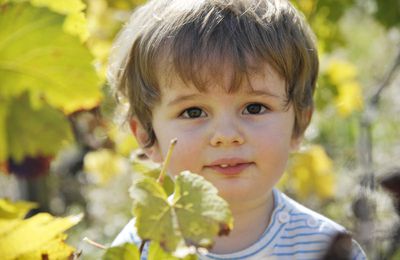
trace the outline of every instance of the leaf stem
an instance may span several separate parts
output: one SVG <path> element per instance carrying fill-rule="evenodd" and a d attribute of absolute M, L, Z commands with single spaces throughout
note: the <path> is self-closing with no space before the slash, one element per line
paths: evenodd
<path fill-rule="evenodd" d="M 142 240 L 139 248 L 139 252 L 140 256 L 142 255 L 144 248 L 144 247 L 146 243 L 147 242 L 150 240 Z"/>
<path fill-rule="evenodd" d="M 104 249 L 107 249 L 107 247 L 90 239 L 86 237 L 84 237 L 83 240 L 84 241 L 98 248 L 106 250 Z"/>
<path fill-rule="evenodd" d="M 162 184 L 163 183 L 166 172 L 166 170 L 168 166 L 173 150 L 177 142 L 177 138 L 175 138 L 171 140 L 167 154 L 164 162 L 161 171 L 157 180 L 157 182 Z"/>

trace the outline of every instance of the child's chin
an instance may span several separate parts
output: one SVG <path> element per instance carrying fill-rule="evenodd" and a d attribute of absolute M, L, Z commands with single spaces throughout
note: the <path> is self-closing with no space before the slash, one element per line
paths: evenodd
<path fill-rule="evenodd" d="M 231 204 L 233 203 L 237 204 L 238 203 L 242 203 L 246 200 L 249 199 L 249 190 L 245 187 L 235 187 L 237 188 L 229 187 L 219 187 L 217 186 L 219 193 L 217 193 L 229 203 Z"/>

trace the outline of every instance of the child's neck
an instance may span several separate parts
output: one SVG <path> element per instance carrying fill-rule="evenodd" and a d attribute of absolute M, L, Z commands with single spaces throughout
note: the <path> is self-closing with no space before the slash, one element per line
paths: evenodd
<path fill-rule="evenodd" d="M 271 215 L 274 207 L 273 196 L 271 190 L 270 195 L 253 203 L 246 202 L 239 205 L 231 205 L 231 208 L 234 219 L 234 227 L 228 236 L 224 236 L 216 238 L 214 247 L 211 250 L 212 253 L 221 254 L 233 253 L 247 248 L 253 244 L 258 240 L 269 224 Z"/>

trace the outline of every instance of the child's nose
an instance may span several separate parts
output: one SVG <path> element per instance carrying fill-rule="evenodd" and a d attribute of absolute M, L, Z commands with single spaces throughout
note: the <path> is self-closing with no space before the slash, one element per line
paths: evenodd
<path fill-rule="evenodd" d="M 225 120 L 218 120 L 215 125 L 215 126 L 212 130 L 211 128 L 212 134 L 210 141 L 211 146 L 221 146 L 240 145 L 244 143 L 244 139 L 243 135 L 239 129 L 239 127 L 231 120 L 223 119 Z"/>

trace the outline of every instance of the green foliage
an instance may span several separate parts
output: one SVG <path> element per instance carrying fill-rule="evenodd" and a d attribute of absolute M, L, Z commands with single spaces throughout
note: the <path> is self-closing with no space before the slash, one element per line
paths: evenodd
<path fill-rule="evenodd" d="M 152 242 L 149 246 L 148 260 L 155 260 L 159 259 L 172 260 L 176 260 L 179 258 L 175 257 L 169 253 L 165 252 L 159 245 L 158 243 Z"/>
<path fill-rule="evenodd" d="M 323 1 L 313 0 L 292 0 L 291 2 L 304 13 L 306 17 L 317 37 L 320 51 L 325 52 L 331 51 L 335 48 L 344 44 L 344 40 L 341 33 L 338 21 L 350 7 L 354 4 L 354 0 L 327 0 Z"/>
<path fill-rule="evenodd" d="M 45 8 L 36 8 L 24 3 L 25 4 L 9 4 L 1 9 L 0 24 L 1 28 L 0 35 L 0 83 L 2 87 L 0 91 L 0 96 L 7 99 L 21 95 L 24 91 L 29 91 L 32 104 L 37 107 L 46 102 L 52 106 L 68 113 L 81 109 L 90 108 L 98 104 L 100 96 L 98 79 L 91 64 L 93 58 L 88 50 L 81 44 L 77 38 L 63 32 L 62 27 L 64 20 L 64 16 L 52 12 Z"/>
<path fill-rule="evenodd" d="M 128 1 L 124 0 L 106 0 L 106 1 L 110 8 L 115 8 L 122 9 L 131 10 L 137 6 L 146 2 L 146 0 L 132 0 Z"/>
<path fill-rule="evenodd" d="M 98 78 L 91 63 L 93 58 L 88 49 L 80 42 L 78 38 L 64 31 L 65 15 L 58 14 L 46 8 L 33 6 L 27 1 L 9 1 L 0 5 L 0 71 L 0 162 L 6 160 L 10 157 L 16 161 L 21 161 L 25 156 L 54 155 L 66 140 L 71 140 L 72 136 L 68 120 L 64 115 L 79 110 L 91 108 L 99 104 L 101 97 Z M 60 1 L 32 1 L 33 4 L 47 7 L 60 13 L 70 13 L 80 11 L 84 5 L 78 0 L 71 2 L 67 5 Z"/>
<path fill-rule="evenodd" d="M 69 124 L 62 112 L 52 109 L 49 105 L 44 104 L 39 108 L 33 109 L 26 94 L 18 98 L 15 98 L 13 102 L 9 102 L 7 119 L 6 120 L 6 126 L 8 153 L 4 153 L 17 161 L 21 161 L 25 156 L 45 155 L 47 156 L 55 154 L 63 145 L 64 140 L 72 140 L 72 135 Z"/>
<path fill-rule="evenodd" d="M 377 11 L 375 12 L 375 16 L 382 24 L 388 28 L 398 26 L 396 27 L 400 27 L 400 1 L 396 0 L 376 0 L 377 7 Z"/>
<path fill-rule="evenodd" d="M 102 259 L 105 260 L 140 260 L 140 258 L 138 248 L 134 245 L 129 243 L 125 243 L 124 245 L 116 247 L 112 247 L 108 249 L 107 250 Z"/>
<path fill-rule="evenodd" d="M 155 179 L 141 175 L 137 177 L 134 181 L 130 191 L 134 206 L 134 212 L 138 234 L 143 240 L 152 240 L 158 242 L 167 252 L 173 252 L 188 246 L 203 247 L 208 248 L 212 246 L 214 237 L 218 235 L 229 233 L 233 225 L 233 220 L 227 204 L 223 199 L 217 196 L 217 190 L 201 176 L 187 172 L 183 172 L 175 179 L 175 190 L 172 201 L 168 200 L 167 194 L 162 187 Z"/>
<path fill-rule="evenodd" d="M 133 172 L 141 173 L 145 175 L 155 179 L 159 177 L 160 172 L 160 166 L 150 161 L 133 161 L 132 164 L 132 168 Z M 167 195 L 171 195 L 173 193 L 174 189 L 174 183 L 172 179 L 167 175 L 164 180 L 162 184 L 163 188 L 167 194 Z"/>

